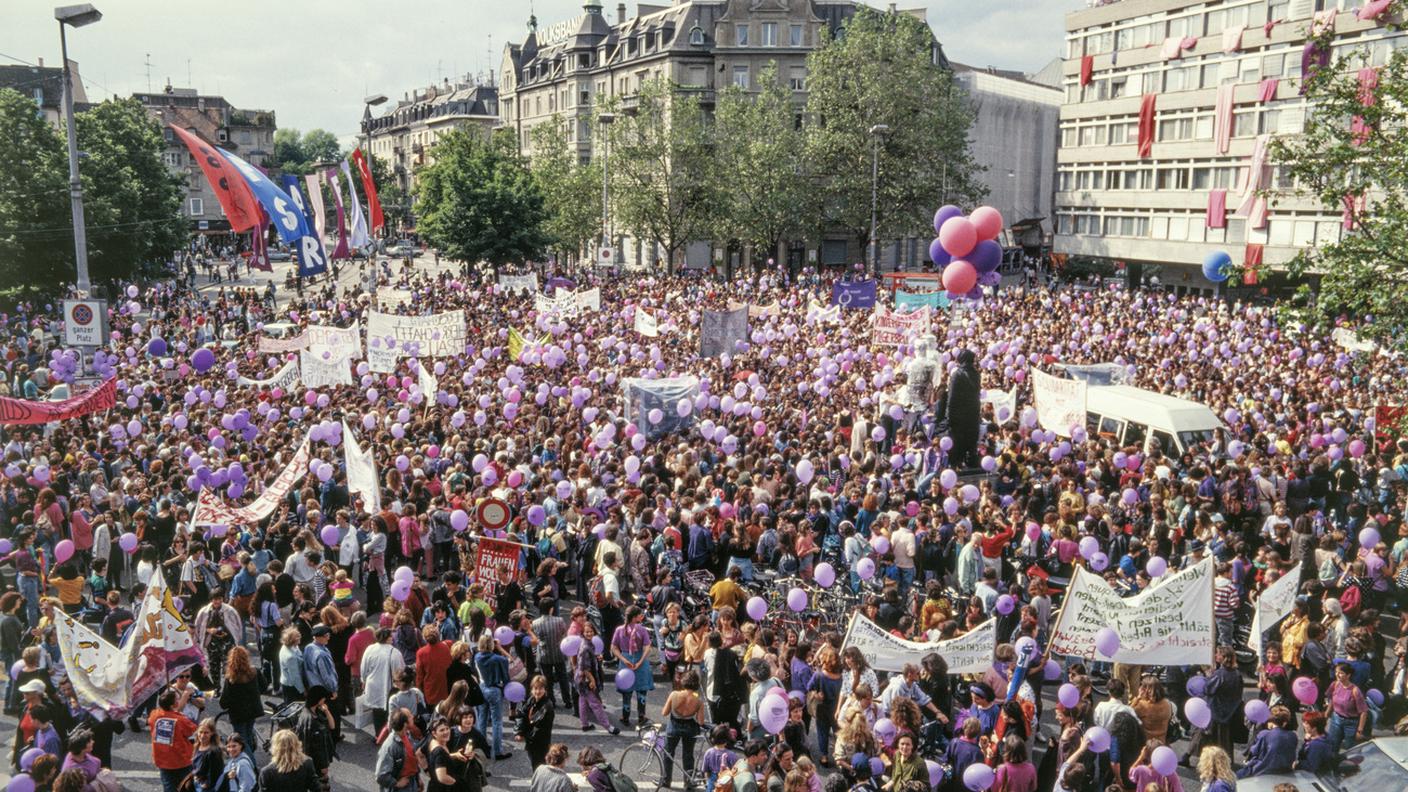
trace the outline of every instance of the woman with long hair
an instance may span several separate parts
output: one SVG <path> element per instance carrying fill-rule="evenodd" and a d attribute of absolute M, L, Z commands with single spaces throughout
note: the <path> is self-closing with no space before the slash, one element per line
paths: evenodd
<path fill-rule="evenodd" d="M 331 635 L 327 647 L 332 657 L 338 678 L 338 690 L 352 690 L 352 677 L 351 668 L 347 658 L 347 651 L 354 630 L 349 620 L 337 606 L 329 604 L 323 607 L 319 613 L 321 623 L 331 629 Z M 346 696 L 332 700 L 329 705 L 338 713 L 345 712 Z"/>
<path fill-rule="evenodd" d="M 843 721 L 835 742 L 832 755 L 837 765 L 844 773 L 848 773 L 851 766 L 851 759 L 855 753 L 863 753 L 869 756 L 878 755 L 880 748 L 871 727 L 864 713 L 856 711 Z"/>
<path fill-rule="evenodd" d="M 1231 767 L 1230 757 L 1220 746 L 1210 745 L 1203 748 L 1197 763 L 1198 778 L 1203 784 L 1203 792 L 1236 792 L 1236 779 Z"/>
<path fill-rule="evenodd" d="M 673 772 L 673 755 L 676 747 L 681 746 L 684 773 L 687 778 L 694 770 L 696 742 L 705 721 L 704 702 L 700 695 L 700 682 L 698 673 L 690 668 L 680 676 L 678 687 L 669 694 L 661 710 L 661 716 L 667 718 L 665 756 L 665 786 L 670 786 Z"/>
<path fill-rule="evenodd" d="M 555 712 L 545 676 L 538 674 L 532 678 L 528 696 L 520 712 L 516 738 L 522 740 L 530 761 L 530 765 L 534 770 L 544 762 L 551 742 Z"/>
<path fill-rule="evenodd" d="M 195 792 L 214 792 L 220 788 L 224 767 L 224 757 L 216 727 L 215 718 L 204 718 L 196 728 L 194 751 L 192 756 L 191 777 Z"/>
<path fill-rule="evenodd" d="M 285 729 L 275 733 L 271 741 L 271 762 L 260 771 L 260 788 L 266 790 L 278 790 L 282 792 L 321 792 L 321 782 L 312 760 L 303 753 L 301 742 L 293 731 Z"/>
<path fill-rule="evenodd" d="M 1140 721 L 1149 741 L 1167 742 L 1169 725 L 1176 712 L 1175 705 L 1167 698 L 1162 681 L 1154 674 L 1144 674 L 1141 678 L 1136 694 L 1130 703 Z"/>
<path fill-rule="evenodd" d="M 284 620 L 278 604 L 273 582 L 270 580 L 257 588 L 253 605 L 253 612 L 255 624 L 258 629 L 261 665 L 267 684 L 274 690 L 279 690 L 281 678 L 278 657 Z"/>
<path fill-rule="evenodd" d="M 824 767 L 832 767 L 832 762 L 829 749 L 832 735 L 838 724 L 837 712 L 840 699 L 842 668 L 840 654 L 827 642 L 816 653 L 813 673 L 808 683 L 806 693 L 808 703 L 815 715 L 814 722 L 820 764 Z"/>
<path fill-rule="evenodd" d="M 456 792 L 460 789 L 459 778 L 463 772 L 467 757 L 462 751 L 455 751 L 451 748 L 452 736 L 452 728 L 448 719 L 436 716 L 431 722 L 427 730 L 428 740 L 425 745 L 428 779 L 426 792 Z"/>
<path fill-rule="evenodd" d="M 252 664 L 248 650 L 242 646 L 234 646 L 228 652 L 225 665 L 222 690 L 219 699 L 220 704 L 229 714 L 232 728 L 244 739 L 247 750 L 252 755 L 256 753 L 254 722 L 263 714 L 258 682 L 258 675 Z"/>
<path fill-rule="evenodd" d="M 463 680 L 458 680 L 451 687 L 448 696 L 438 703 L 434 709 L 435 715 L 449 719 L 453 722 L 457 720 L 461 708 L 467 706 L 466 702 L 468 697 L 468 683 Z"/>

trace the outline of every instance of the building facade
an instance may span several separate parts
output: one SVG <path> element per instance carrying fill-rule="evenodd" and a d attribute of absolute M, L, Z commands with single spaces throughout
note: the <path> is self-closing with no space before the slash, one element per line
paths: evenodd
<path fill-rule="evenodd" d="M 481 82 L 466 78 L 453 82 L 447 81 L 405 94 L 393 107 L 377 117 L 363 116 L 362 135 L 370 137 L 371 154 L 390 164 L 394 177 L 406 196 L 414 189 L 415 170 L 434 161 L 433 146 L 438 139 L 452 130 L 466 129 L 486 134 L 499 124 L 499 93 L 491 72 L 488 80 Z"/>
<path fill-rule="evenodd" d="M 22 65 L 0 65 L 0 88 L 9 88 L 33 99 L 39 112 L 47 122 L 56 128 L 63 129 L 63 68 L 54 66 L 44 66 L 44 58 L 38 58 L 36 66 Z M 73 79 L 75 112 L 82 112 L 89 104 L 76 61 L 69 60 L 69 64 Z"/>
<path fill-rule="evenodd" d="M 973 107 L 974 123 L 970 135 L 973 159 L 984 171 L 977 177 L 989 191 L 984 203 L 1000 210 L 1012 233 L 1006 243 L 1037 249 L 1049 243 L 1052 235 L 1058 128 L 1063 93 L 1054 74 L 1048 79 L 1042 71 L 1032 75 L 992 68 L 979 68 L 953 63 L 954 80 L 966 90 Z"/>
<path fill-rule="evenodd" d="M 174 88 L 169 83 L 162 93 L 136 94 L 135 97 L 162 126 L 166 142 L 163 158 L 169 169 L 183 178 L 186 188 L 183 212 L 190 220 L 192 232 L 203 234 L 221 234 L 230 232 L 229 223 L 203 173 L 186 147 L 165 125 L 173 124 L 186 129 L 257 166 L 262 166 L 266 158 L 272 155 L 276 120 L 274 111 L 237 109 L 223 97 L 202 95 L 195 89 Z"/>
<path fill-rule="evenodd" d="M 1302 92 L 1302 61 L 1312 26 L 1333 32 L 1332 59 L 1360 49 L 1370 52 L 1370 65 L 1383 65 L 1393 49 L 1408 46 L 1408 37 L 1375 19 L 1360 19 L 1353 0 L 1316 0 L 1119 0 L 1069 13 L 1067 17 L 1056 200 L 1056 252 L 1114 263 L 1167 288 L 1207 291 L 1215 287 L 1201 275 L 1200 263 L 1209 252 L 1225 249 L 1235 261 L 1259 271 L 1246 279 L 1265 281 L 1304 247 L 1336 241 L 1342 232 L 1342 214 L 1328 211 L 1312 197 L 1295 196 L 1274 163 L 1252 167 L 1272 137 L 1302 132 L 1308 111 Z"/>

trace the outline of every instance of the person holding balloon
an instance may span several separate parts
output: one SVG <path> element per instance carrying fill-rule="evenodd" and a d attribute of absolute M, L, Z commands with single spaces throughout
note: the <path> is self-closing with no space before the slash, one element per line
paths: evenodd
<path fill-rule="evenodd" d="M 576 687 L 578 717 L 584 731 L 590 731 L 599 726 L 612 735 L 619 734 L 619 729 L 611 724 L 607 717 L 600 694 L 603 670 L 600 658 L 599 641 L 594 624 L 588 619 L 581 624 L 580 642 L 575 644 L 576 653 L 571 655 L 574 679 Z"/>
<path fill-rule="evenodd" d="M 646 655 L 652 643 L 650 630 L 644 626 L 644 613 L 639 606 L 632 605 L 625 610 L 625 624 L 616 628 L 610 643 L 611 653 L 622 671 L 629 671 L 630 684 L 622 687 L 622 680 L 618 672 L 617 686 L 622 699 L 621 720 L 622 725 L 630 725 L 630 701 L 633 695 L 636 701 L 637 722 L 643 725 L 645 721 L 646 698 L 649 691 L 654 689 L 653 672 Z"/>

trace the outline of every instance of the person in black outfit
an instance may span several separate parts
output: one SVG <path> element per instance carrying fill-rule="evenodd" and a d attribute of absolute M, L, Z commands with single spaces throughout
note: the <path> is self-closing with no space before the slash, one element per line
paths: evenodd
<path fill-rule="evenodd" d="M 520 713 L 517 735 L 523 742 L 530 761 L 531 768 L 535 770 L 544 761 L 552 740 L 552 732 L 554 720 L 554 707 L 549 693 L 547 679 L 542 674 L 532 678 L 530 695 Z"/>
<path fill-rule="evenodd" d="M 709 649 L 712 653 L 712 661 L 707 675 L 711 682 L 711 695 L 708 699 L 710 721 L 715 724 L 730 724 L 736 731 L 740 726 L 738 715 L 747 695 L 747 683 L 743 675 L 738 654 L 722 648 L 722 635 L 714 630 L 707 639 Z"/>
<path fill-rule="evenodd" d="M 978 465 L 977 445 L 981 405 L 979 397 L 981 386 L 981 375 L 976 365 L 976 356 L 971 350 L 964 348 L 957 353 L 957 367 L 950 377 L 945 408 L 947 431 L 953 442 L 949 460 L 951 467 L 956 470 Z"/>

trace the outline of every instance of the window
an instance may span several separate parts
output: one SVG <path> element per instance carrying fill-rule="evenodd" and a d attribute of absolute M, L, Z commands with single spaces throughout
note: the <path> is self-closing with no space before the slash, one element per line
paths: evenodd
<path fill-rule="evenodd" d="M 1114 145 L 1123 144 L 1127 142 L 1127 135 L 1128 125 L 1120 122 L 1117 122 L 1110 127 L 1109 136 L 1109 144 Z"/>
<path fill-rule="evenodd" d="M 794 66 L 789 68 L 789 74 L 788 83 L 790 90 L 799 91 L 805 90 L 805 79 L 806 71 L 805 67 Z"/>
<path fill-rule="evenodd" d="M 204 215 L 203 200 L 202 198 L 189 198 L 189 210 L 190 216 L 195 217 Z"/>
<path fill-rule="evenodd" d="M 1234 114 L 1234 118 L 1233 137 L 1249 137 L 1257 134 L 1257 124 L 1258 122 L 1256 109 L 1239 113 Z"/>
<path fill-rule="evenodd" d="M 1267 8 L 1267 18 L 1262 22 L 1277 21 L 1282 21 L 1288 18 L 1291 0 L 1269 0 Z"/>
<path fill-rule="evenodd" d="M 1147 426 L 1136 422 L 1131 421 L 1126 424 L 1125 434 L 1123 440 L 1123 445 L 1128 446 L 1136 446 L 1142 449 L 1145 439 L 1147 431 Z"/>
<path fill-rule="evenodd" d="M 745 24 L 739 24 L 735 26 L 736 33 L 735 38 L 736 45 L 741 47 L 749 45 L 749 26 Z"/>
<path fill-rule="evenodd" d="M 1265 77 L 1278 77 L 1282 75 L 1284 62 L 1284 53 L 1274 53 L 1263 57 L 1262 62 L 1262 72 Z"/>
<path fill-rule="evenodd" d="M 1111 78 L 1110 82 L 1109 95 L 1111 99 L 1119 98 L 1127 95 L 1127 88 L 1128 78 L 1124 76 Z"/>
<path fill-rule="evenodd" d="M 777 46 L 777 23 L 773 22 L 766 22 L 761 24 L 761 30 L 760 45 L 763 46 L 773 47 Z"/>
<path fill-rule="evenodd" d="M 701 46 L 705 43 L 705 39 L 703 31 L 697 24 L 691 29 L 689 36 L 689 44 L 696 46 Z"/>
<path fill-rule="evenodd" d="M 789 45 L 793 47 L 799 47 L 803 45 L 803 25 L 794 24 L 790 26 L 789 33 Z"/>
<path fill-rule="evenodd" d="M 164 164 L 170 167 L 181 167 L 184 163 L 183 152 L 176 152 L 164 152 L 162 156 Z"/>
<path fill-rule="evenodd" d="M 1157 171 L 1156 185 L 1158 190 L 1188 190 L 1190 181 L 1188 167 L 1162 168 Z"/>
<path fill-rule="evenodd" d="M 1211 140 L 1213 135 L 1213 117 L 1210 115 L 1200 115 L 1195 119 L 1194 139 L 1201 140 Z"/>
<path fill-rule="evenodd" d="M 1067 127 L 1061 130 L 1061 146 L 1064 148 L 1070 148 L 1076 145 L 1077 135 L 1077 130 L 1072 127 Z"/>
<path fill-rule="evenodd" d="M 1187 236 L 1188 232 L 1189 220 L 1187 215 L 1174 216 L 1169 218 L 1169 224 L 1168 239 L 1175 241 L 1183 241 Z"/>
<path fill-rule="evenodd" d="M 732 73 L 732 84 L 745 90 L 749 88 L 749 68 L 746 66 L 734 66 Z"/>
<path fill-rule="evenodd" d="M 1305 247 L 1314 245 L 1315 241 L 1315 230 L 1316 222 L 1308 220 L 1297 220 L 1294 225 L 1292 244 L 1298 247 Z"/>

